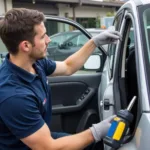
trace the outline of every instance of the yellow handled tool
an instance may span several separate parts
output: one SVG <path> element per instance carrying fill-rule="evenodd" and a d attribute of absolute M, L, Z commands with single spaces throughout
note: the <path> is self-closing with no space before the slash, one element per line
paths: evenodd
<path fill-rule="evenodd" d="M 105 144 L 110 145 L 108 146 L 112 147 L 116 149 L 119 148 L 123 141 L 124 136 L 126 133 L 129 127 L 129 126 L 133 119 L 133 115 L 130 112 L 131 109 L 136 99 L 136 97 L 135 95 L 129 104 L 128 108 L 124 110 L 120 110 L 117 115 L 117 117 L 115 117 L 111 124 L 111 126 L 105 138 L 104 139 Z"/>

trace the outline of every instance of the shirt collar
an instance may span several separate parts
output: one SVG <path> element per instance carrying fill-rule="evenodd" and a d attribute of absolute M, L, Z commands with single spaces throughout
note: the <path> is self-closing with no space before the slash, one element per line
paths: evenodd
<path fill-rule="evenodd" d="M 9 54 L 7 54 L 5 60 L 7 65 L 12 72 L 16 74 L 21 78 L 26 81 L 30 83 L 39 75 L 36 74 L 32 74 L 21 68 L 17 66 L 11 62 L 9 60 Z M 36 68 L 37 70 L 37 67 Z"/>

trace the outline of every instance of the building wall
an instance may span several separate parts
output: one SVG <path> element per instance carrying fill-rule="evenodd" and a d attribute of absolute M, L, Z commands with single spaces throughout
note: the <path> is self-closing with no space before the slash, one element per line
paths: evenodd
<path fill-rule="evenodd" d="M 90 18 L 102 17 L 106 16 L 107 12 L 111 12 L 116 13 L 116 12 L 115 8 L 108 8 L 100 7 L 84 6 L 79 6 L 75 8 L 75 17 L 78 18 L 87 18 L 85 17 Z M 59 16 L 63 16 L 64 17 L 67 12 L 68 16 L 69 17 L 73 17 L 73 8 L 68 5 L 64 4 L 64 5 L 62 4 L 60 4 L 58 5 L 59 9 Z"/>
<path fill-rule="evenodd" d="M 0 0 L 0 15 L 2 15 L 6 12 L 12 8 L 12 0 L 8 0 L 4 1 L 5 0 Z"/>
<path fill-rule="evenodd" d="M 45 13 L 46 14 L 52 15 L 56 15 L 66 17 L 65 13 L 66 14 L 69 15 L 67 16 L 73 18 L 73 8 L 68 4 L 59 4 L 55 5 L 47 4 L 39 4 L 25 3 L 21 2 L 23 3 L 15 2 L 17 3 L 13 3 L 13 7 L 19 8 L 17 7 L 22 7 L 22 6 L 26 8 L 36 9 Z M 102 17 L 106 16 L 106 13 L 109 12 L 114 12 L 114 13 L 116 12 L 115 8 L 96 7 L 92 6 L 79 6 L 75 8 L 75 17 L 82 18 L 91 18 Z"/>
<path fill-rule="evenodd" d="M 59 13 L 57 6 L 48 4 L 49 5 L 45 4 L 37 4 L 29 3 L 25 3 L 21 2 L 23 3 L 15 2 L 17 3 L 13 3 L 13 8 L 17 8 L 22 7 L 30 9 L 36 9 L 43 12 L 44 14 L 51 15 L 58 15 L 58 11 Z"/>
<path fill-rule="evenodd" d="M 4 0 L 1 0 L 0 3 L 0 15 L 4 14 L 5 13 Z"/>

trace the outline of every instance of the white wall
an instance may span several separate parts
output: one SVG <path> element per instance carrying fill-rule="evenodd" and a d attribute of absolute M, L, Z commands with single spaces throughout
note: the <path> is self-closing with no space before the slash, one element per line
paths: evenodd
<path fill-rule="evenodd" d="M 12 0 L 7 0 L 7 1 L 5 1 L 5 3 L 4 3 L 4 0 L 0 0 L 0 15 L 4 15 L 5 13 L 12 8 Z M 0 39 L 0 54 L 1 52 L 6 52 L 7 50 L 1 39 Z M 0 60 L 0 63 L 1 63 L 1 60 Z M 0 58 L 1 59 L 1 58 Z"/>
<path fill-rule="evenodd" d="M 11 8 L 12 10 L 12 0 L 6 0 L 6 11 L 10 10 Z"/>
<path fill-rule="evenodd" d="M 6 14 L 4 13 L 12 8 L 12 0 L 8 0 L 4 1 L 5 0 L 0 0 L 0 15 Z"/>
<path fill-rule="evenodd" d="M 75 10 L 75 16 L 76 18 L 80 17 L 83 18 L 81 17 L 87 18 L 85 17 L 90 18 L 94 17 L 95 18 L 99 16 L 100 17 L 105 17 L 107 12 L 114 12 L 115 14 L 116 10 L 115 12 L 115 8 L 96 7 L 86 6 L 78 6 L 80 7 L 76 7 Z M 73 17 L 73 11 L 71 7 L 69 5 L 61 4 L 62 5 L 58 5 L 59 9 L 59 16 L 65 16 L 65 13 L 68 13 L 68 17 Z"/>
<path fill-rule="evenodd" d="M 4 14 L 5 13 L 4 0 L 1 0 L 0 3 L 0 15 Z"/>

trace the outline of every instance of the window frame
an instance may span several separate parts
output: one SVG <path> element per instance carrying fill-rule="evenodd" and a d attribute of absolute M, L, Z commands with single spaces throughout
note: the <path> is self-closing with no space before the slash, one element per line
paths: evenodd
<path fill-rule="evenodd" d="M 110 81 L 113 77 L 114 69 L 115 58 L 115 54 L 117 46 L 118 45 L 110 44 L 109 44 L 108 48 L 108 52 L 109 66 L 109 75 Z M 116 17 L 114 19 L 113 25 L 116 31 L 120 31 L 121 25 L 123 18 L 125 10 L 122 10 L 122 11 L 118 13 Z M 118 22 L 115 21 L 118 19 Z M 114 24 L 115 25 L 116 22 L 116 25 L 116 26 L 115 27 Z"/>
<path fill-rule="evenodd" d="M 149 106 L 150 104 L 150 81 L 149 79 L 150 69 L 149 65 L 146 64 L 149 64 L 148 52 L 147 52 L 148 50 L 146 45 L 147 45 L 146 41 L 146 37 L 144 27 L 143 29 L 144 25 L 144 21 L 140 21 L 140 29 L 142 34 L 141 34 L 143 41 L 142 40 L 143 45 L 142 46 L 145 51 L 143 51 L 144 56 L 143 61 L 144 59 L 144 64 L 145 68 L 144 69 L 146 73 L 146 85 L 148 89 L 148 93 L 149 91 L 148 95 L 149 101 Z M 145 10 L 150 8 L 150 3 L 149 5 L 141 6 L 138 7 L 139 17 L 140 20 L 143 20 L 143 13 Z"/>
<path fill-rule="evenodd" d="M 55 21 L 57 21 L 58 24 L 58 22 L 60 23 L 64 23 L 70 25 L 71 25 L 77 29 L 81 31 L 80 32 L 84 35 L 89 39 L 93 38 L 92 37 L 92 35 L 79 24 L 76 22 L 67 18 L 60 19 L 60 17 L 55 16 L 51 17 L 53 16 L 50 16 L 50 19 L 47 15 L 46 20 Z M 106 60 L 107 53 L 106 52 L 102 46 L 96 48 L 99 49 L 101 61 L 101 67 L 99 69 L 95 70 L 85 70 L 88 72 L 86 73 L 91 72 L 93 73 L 100 72 L 103 70 L 105 60 Z"/>

